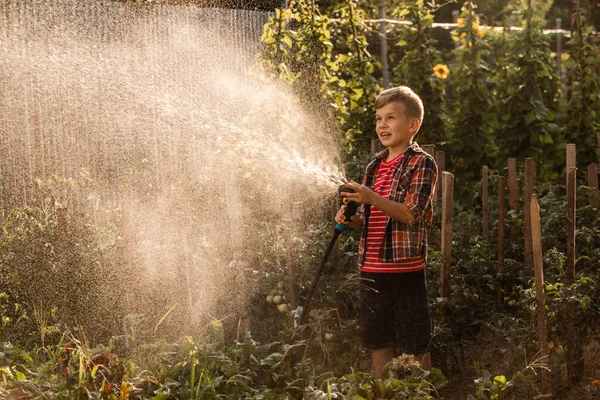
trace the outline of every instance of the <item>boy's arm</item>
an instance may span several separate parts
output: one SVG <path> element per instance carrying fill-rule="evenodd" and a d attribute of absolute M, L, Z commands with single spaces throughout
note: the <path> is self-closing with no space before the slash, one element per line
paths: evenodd
<path fill-rule="evenodd" d="M 374 194 L 375 196 L 372 205 L 378 209 L 391 218 L 395 220 L 403 222 L 407 224 L 412 224 L 415 220 L 414 216 L 408 206 L 403 203 L 398 203 L 394 201 L 388 199 L 375 193 Z"/>
<path fill-rule="evenodd" d="M 411 178 L 411 183 L 403 203 L 411 213 L 413 218 L 413 222 L 423 218 L 425 209 L 432 200 L 437 179 L 437 166 L 432 157 L 423 157 L 415 169 Z"/>
<path fill-rule="evenodd" d="M 423 157 L 414 170 L 409 188 L 403 203 L 399 203 L 381 196 L 364 186 L 353 182 L 346 184 L 350 187 L 355 190 L 355 194 L 342 193 L 351 199 L 363 203 L 372 205 L 391 218 L 409 224 L 411 224 L 423 217 L 424 210 L 430 201 L 431 201 L 437 178 L 437 167 L 433 159 L 429 157 Z"/>

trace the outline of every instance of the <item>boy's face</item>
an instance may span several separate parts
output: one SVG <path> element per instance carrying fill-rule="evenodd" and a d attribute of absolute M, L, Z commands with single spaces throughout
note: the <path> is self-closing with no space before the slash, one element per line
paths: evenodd
<path fill-rule="evenodd" d="M 419 120 L 415 118 L 410 119 L 406 116 L 404 104 L 399 102 L 392 102 L 376 110 L 376 131 L 379 138 L 383 145 L 391 150 L 397 149 L 403 149 L 408 147 L 419 126 Z"/>

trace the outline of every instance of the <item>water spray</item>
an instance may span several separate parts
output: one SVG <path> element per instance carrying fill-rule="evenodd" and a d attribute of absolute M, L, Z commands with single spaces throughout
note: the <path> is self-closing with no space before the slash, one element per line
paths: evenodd
<path fill-rule="evenodd" d="M 354 190 L 342 184 L 338 189 L 338 194 L 341 198 L 342 205 L 346 205 L 344 216 L 346 224 L 342 223 L 336 224 L 333 235 L 329 243 L 322 260 L 318 268 L 312 284 L 305 301 L 301 308 L 301 311 L 299 325 L 303 324 L 308 313 L 311 301 L 316 287 L 319 281 L 327 261 L 335 243 L 340 235 L 345 229 L 347 223 L 351 222 L 351 218 L 356 214 L 359 204 L 346 198 L 341 195 L 342 192 L 350 193 L 354 193 Z"/>

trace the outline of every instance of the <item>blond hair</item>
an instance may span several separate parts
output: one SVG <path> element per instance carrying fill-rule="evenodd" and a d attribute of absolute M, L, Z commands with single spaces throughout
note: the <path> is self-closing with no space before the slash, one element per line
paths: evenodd
<path fill-rule="evenodd" d="M 424 115 L 424 109 L 422 101 L 418 95 L 413 90 L 406 86 L 399 86 L 382 91 L 377 97 L 375 101 L 375 108 L 379 109 L 393 102 L 403 103 L 407 118 L 415 118 L 422 122 Z"/>

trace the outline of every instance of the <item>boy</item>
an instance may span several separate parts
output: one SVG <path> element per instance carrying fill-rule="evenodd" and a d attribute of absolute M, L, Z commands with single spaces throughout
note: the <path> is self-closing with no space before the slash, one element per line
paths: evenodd
<path fill-rule="evenodd" d="M 431 336 L 424 268 L 426 264 L 428 235 L 432 220 L 432 200 L 437 177 L 437 167 L 433 158 L 412 141 L 421 126 L 424 114 L 422 101 L 410 88 L 403 86 L 384 90 L 376 99 L 376 133 L 386 149 L 376 155 L 367 167 L 362 186 L 352 181 L 345 185 L 356 192 L 341 194 L 349 199 L 363 204 L 363 216 L 355 215 L 348 224 L 354 230 L 362 232 L 358 255 L 358 262 L 364 286 L 361 290 L 361 323 L 363 330 L 363 344 L 372 350 L 372 363 L 377 377 L 381 376 L 383 368 L 397 353 L 407 353 L 415 356 L 422 369 L 428 370 L 432 367 L 428 348 Z M 336 215 L 336 222 L 344 223 L 343 206 Z"/>

